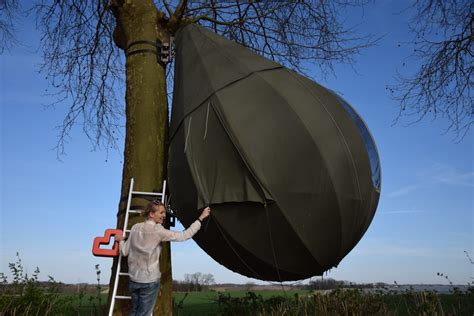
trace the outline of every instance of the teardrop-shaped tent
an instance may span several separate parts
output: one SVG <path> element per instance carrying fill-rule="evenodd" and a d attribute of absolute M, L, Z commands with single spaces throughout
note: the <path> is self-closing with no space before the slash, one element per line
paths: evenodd
<path fill-rule="evenodd" d="M 207 205 L 212 205 L 212 217 L 195 238 L 198 245 L 217 261 L 235 272 L 258 279 L 283 281 L 303 279 L 320 274 L 338 264 L 359 241 L 367 229 L 375 213 L 380 191 L 380 171 L 378 154 L 373 140 L 365 124 L 349 104 L 333 92 L 302 76 L 241 46 L 197 25 L 188 25 L 178 31 L 176 38 L 176 56 L 168 173 L 173 206 L 180 221 L 187 227 L 199 214 L 199 209 Z"/>

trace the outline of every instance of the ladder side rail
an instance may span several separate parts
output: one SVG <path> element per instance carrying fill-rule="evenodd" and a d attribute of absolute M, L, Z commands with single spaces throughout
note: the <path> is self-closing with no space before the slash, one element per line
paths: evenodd
<path fill-rule="evenodd" d="M 163 183 L 163 188 L 161 196 L 161 201 L 164 205 L 166 199 L 166 195 L 165 197 L 166 191 L 166 180 L 164 180 Z"/>
<path fill-rule="evenodd" d="M 127 203 L 125 218 L 124 226 L 123 229 L 124 233 L 124 237 L 126 236 L 126 232 L 125 232 L 127 229 L 129 217 L 129 213 L 131 205 L 132 195 L 134 183 L 134 179 L 132 178 L 131 177 L 131 181 L 129 193 Z"/>
<path fill-rule="evenodd" d="M 117 295 L 118 283 L 119 279 L 119 275 L 121 267 L 121 263 L 122 255 L 121 251 L 119 252 L 117 268 L 114 282 L 114 286 L 113 291 L 110 308 L 109 311 L 109 316 L 113 316 L 113 313 L 115 302 Z"/>
<path fill-rule="evenodd" d="M 117 294 L 118 284 L 121 266 L 122 253 L 119 251 L 118 263 L 117 266 L 116 273 L 114 281 L 114 286 L 113 291 L 110 308 L 109 311 L 109 316 L 112 316 L 113 314 L 114 307 Z M 124 238 L 126 235 L 126 230 L 128 223 L 129 211 L 131 204 L 132 195 L 134 183 L 134 179 L 132 177 L 131 180 L 128 198 L 127 203 L 123 232 Z"/>

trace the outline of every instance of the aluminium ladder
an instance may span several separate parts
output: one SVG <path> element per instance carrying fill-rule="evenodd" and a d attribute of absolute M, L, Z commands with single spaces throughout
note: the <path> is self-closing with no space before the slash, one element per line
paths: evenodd
<path fill-rule="evenodd" d="M 125 237 L 130 231 L 128 227 L 129 214 L 139 214 L 143 212 L 140 210 L 134 210 L 130 209 L 132 197 L 142 196 L 146 196 L 160 198 L 162 203 L 165 204 L 166 200 L 166 194 L 165 196 L 166 188 L 166 181 L 163 182 L 163 189 L 161 193 L 153 192 L 147 192 L 135 191 L 133 190 L 134 184 L 134 180 L 132 177 L 131 179 L 129 191 L 125 216 L 125 220 L 123 228 L 123 236 Z M 119 279 L 122 276 L 129 276 L 128 272 L 121 272 L 121 266 L 122 254 L 120 250 L 119 253 L 117 267 L 114 281 L 114 285 L 112 297 L 109 311 L 108 315 L 112 316 L 116 299 L 121 299 L 130 300 L 132 296 L 117 295 L 117 291 Z"/>

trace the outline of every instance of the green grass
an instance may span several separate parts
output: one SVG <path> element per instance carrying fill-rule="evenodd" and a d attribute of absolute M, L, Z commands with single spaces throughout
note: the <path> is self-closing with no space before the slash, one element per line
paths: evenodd
<path fill-rule="evenodd" d="M 182 303 L 180 308 L 176 308 L 174 314 L 182 316 L 191 315 L 217 315 L 218 311 L 218 306 L 216 302 L 217 298 L 217 294 L 214 292 L 209 292 L 191 292 L 187 295 L 181 292 L 177 292 L 173 293 L 173 298 L 176 304 Z"/>
<path fill-rule="evenodd" d="M 309 315 L 319 314 L 338 315 L 342 314 L 355 315 L 365 315 L 369 314 L 382 315 L 432 315 L 436 314 L 457 315 L 474 315 L 474 299 L 473 294 L 439 294 L 431 292 L 415 292 L 380 294 L 365 294 L 357 290 L 348 290 L 336 291 L 331 294 L 323 295 L 308 291 L 255 291 L 256 297 L 247 295 L 248 291 L 229 291 L 220 293 L 229 297 L 224 304 L 218 305 L 219 292 L 191 292 L 187 294 L 177 291 L 173 295 L 176 304 L 182 303 L 175 311 L 174 315 L 182 316 L 195 315 Z"/>
<path fill-rule="evenodd" d="M 454 289 L 452 294 L 440 294 L 433 292 L 415 292 L 410 290 L 400 293 L 383 293 L 379 292 L 369 293 L 355 289 L 340 289 L 329 292 L 314 292 L 306 290 L 265 290 L 250 292 L 243 290 L 230 290 L 223 292 L 209 291 L 185 293 L 181 292 L 173 292 L 175 306 L 174 315 L 180 316 L 193 315 L 224 315 L 229 316 L 260 315 L 264 316 L 283 315 L 410 315 L 474 315 L 474 288 L 471 286 L 466 294 Z M 62 285 L 49 276 L 48 282 L 38 282 L 39 268 L 30 275 L 25 274 L 21 260 L 17 253 L 17 262 L 9 264 L 13 279 L 9 284 L 5 275 L 0 272 L 0 315 L 106 315 L 107 293 L 101 292 L 97 297 L 97 289 L 88 290 L 86 286 L 77 288 L 77 293 L 63 291 Z M 96 266 L 98 276 L 101 270 Z"/>
<path fill-rule="evenodd" d="M 441 309 L 445 315 L 474 315 L 474 299 L 473 295 L 446 294 L 422 293 L 413 293 L 409 292 L 404 294 L 387 294 L 382 297 L 384 303 L 389 311 L 396 315 L 404 316 L 417 314 L 416 312 L 417 308 L 429 306 L 430 305 L 437 308 L 438 314 L 440 314 Z"/>
<path fill-rule="evenodd" d="M 83 294 L 85 295 L 81 296 L 78 294 L 63 294 L 63 295 L 68 297 L 71 299 L 73 308 L 74 307 L 92 305 L 104 305 L 107 303 L 108 295 L 107 293 L 100 295 L 100 299 L 94 294 Z"/>
<path fill-rule="evenodd" d="M 319 314 L 338 315 L 346 313 L 350 315 L 365 315 L 369 314 L 382 315 L 430 315 L 443 313 L 447 315 L 474 315 L 474 294 L 438 294 L 430 292 L 413 292 L 381 294 L 364 294 L 360 291 L 354 290 L 343 290 L 324 295 L 304 290 L 281 291 L 277 290 L 255 291 L 249 295 L 247 291 L 238 290 L 221 292 L 209 291 L 183 293 L 185 292 L 173 292 L 175 304 L 174 316 L 207 315 L 240 315 L 314 315 Z M 101 294 L 100 298 L 101 306 L 97 297 L 92 294 L 85 294 L 81 296 L 77 294 L 63 294 L 59 296 L 70 299 L 72 308 L 66 311 L 61 315 L 102 315 L 106 313 L 107 294 Z M 219 304 L 219 295 L 225 298 L 224 303 Z M 371 314 L 372 310 L 379 311 Z"/>
<path fill-rule="evenodd" d="M 198 315 L 219 315 L 219 305 L 217 304 L 219 293 L 223 293 L 228 294 L 232 297 L 237 298 L 241 298 L 245 297 L 248 291 L 237 291 L 215 292 L 216 291 L 189 292 L 188 294 L 181 292 L 174 292 L 173 297 L 176 304 L 183 302 L 181 307 L 175 310 L 175 315 L 183 316 Z M 264 290 L 260 291 L 256 291 L 255 293 L 262 296 L 263 299 L 268 299 L 272 297 L 285 296 L 292 298 L 295 294 L 302 295 L 309 294 L 309 291 L 301 290 L 284 291 L 274 290 Z"/>

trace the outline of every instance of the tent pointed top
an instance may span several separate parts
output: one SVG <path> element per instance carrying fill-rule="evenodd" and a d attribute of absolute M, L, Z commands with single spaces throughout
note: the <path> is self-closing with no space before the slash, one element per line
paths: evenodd
<path fill-rule="evenodd" d="M 208 29 L 195 24 L 190 24 L 179 29 L 176 35 L 176 56 L 173 104 L 184 104 L 179 111 L 173 111 L 175 125 L 171 125 L 171 136 L 175 132 L 182 119 L 200 105 L 215 92 L 230 84 L 246 77 L 255 72 L 283 67 L 279 64 L 267 59 L 253 52 L 241 45 L 216 34 Z M 175 80 L 180 77 L 180 81 Z"/>

